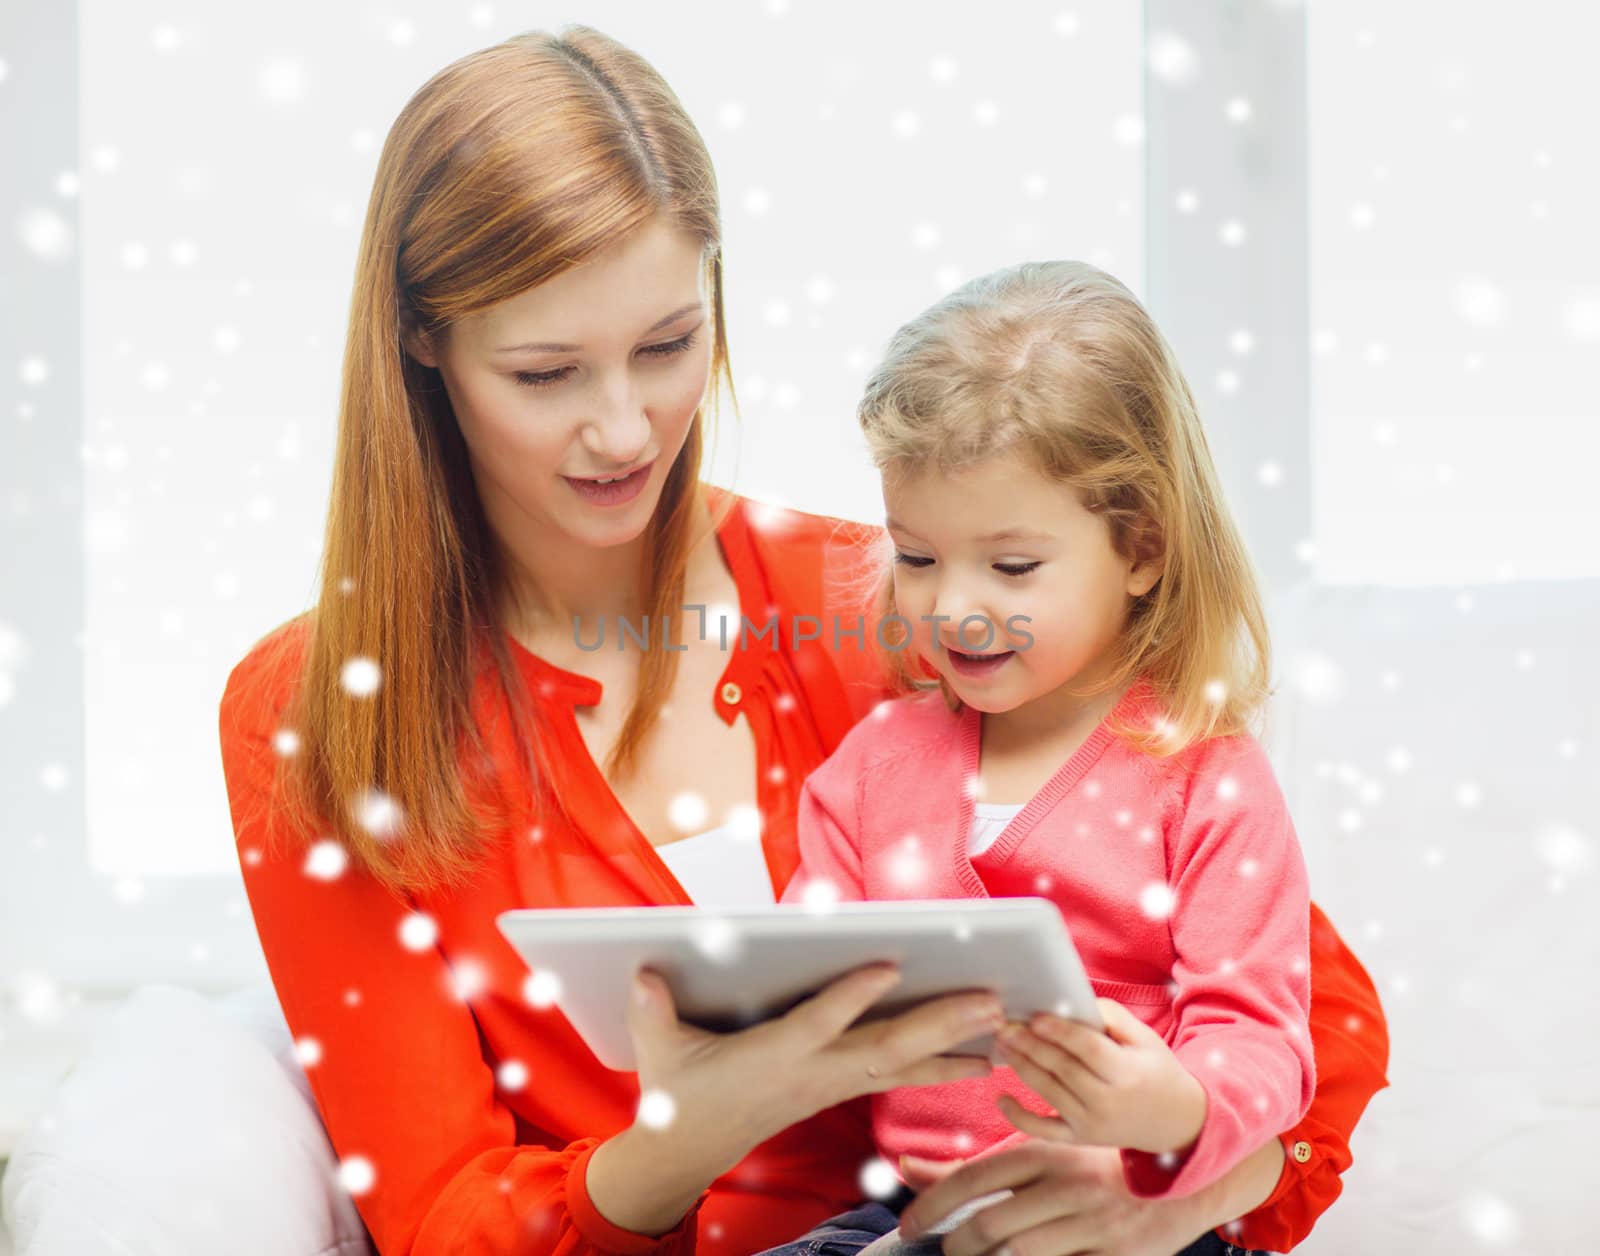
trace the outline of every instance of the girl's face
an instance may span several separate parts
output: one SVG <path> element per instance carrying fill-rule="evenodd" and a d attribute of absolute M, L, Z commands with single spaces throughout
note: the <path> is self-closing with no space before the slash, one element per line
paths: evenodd
<path fill-rule="evenodd" d="M 884 479 L 889 534 L 895 542 L 894 590 L 899 613 L 912 623 L 914 648 L 969 706 L 992 715 L 1016 710 L 1049 697 L 1066 686 L 1082 686 L 1100 678 L 1126 618 L 1130 600 L 1148 591 L 1160 576 L 1158 559 L 1138 565 L 1115 552 L 1106 520 L 1083 506 L 1074 490 L 1044 477 L 1020 455 L 1011 452 L 951 476 L 932 469 Z"/>
<path fill-rule="evenodd" d="M 577 268 L 459 321 L 431 340 L 408 330 L 405 345 L 416 360 L 439 369 L 465 442 L 487 518 L 501 535 L 535 526 L 592 548 L 621 545 L 642 535 L 707 390 L 712 339 L 701 241 L 673 224 L 656 218 Z M 608 487 L 597 481 L 626 476 Z"/>

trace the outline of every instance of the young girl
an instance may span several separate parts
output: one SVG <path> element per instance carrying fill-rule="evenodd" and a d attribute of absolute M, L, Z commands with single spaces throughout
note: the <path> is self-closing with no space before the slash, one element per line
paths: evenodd
<path fill-rule="evenodd" d="M 1308 1021 L 1308 882 L 1294 830 L 1266 755 L 1245 727 L 1268 695 L 1269 646 L 1251 565 L 1225 506 L 1193 402 L 1171 351 L 1139 303 L 1117 279 L 1081 262 L 1022 264 L 968 283 L 900 330 L 868 387 L 859 415 L 881 474 L 894 555 L 888 598 L 896 664 L 919 693 L 881 704 L 806 782 L 799 810 L 800 869 L 784 901 L 1042 896 L 1058 904 L 1095 987 L 1106 1033 L 1044 1013 L 1001 1033 L 991 1076 L 874 1096 L 874 1130 L 880 1153 L 904 1175 L 922 1161 L 964 1159 L 1028 1137 L 1120 1147 L 1127 1186 L 1136 1196 L 1184 1196 L 1204 1187 L 1305 1114 L 1315 1087 Z M 939 1251 L 939 1239 L 871 1205 L 823 1226 L 831 1251 Z M 991 1250 L 1023 1223 L 997 1201 L 983 1221 L 981 1250 Z M 1212 1234 L 1189 1251 L 1226 1250 Z"/>

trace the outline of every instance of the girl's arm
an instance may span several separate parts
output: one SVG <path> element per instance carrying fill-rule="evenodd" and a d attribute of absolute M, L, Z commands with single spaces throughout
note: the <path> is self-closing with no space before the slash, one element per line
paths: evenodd
<path fill-rule="evenodd" d="M 1172 1055 L 1205 1091 L 1205 1115 L 1198 1139 L 1176 1159 L 1127 1149 L 1122 1153 L 1129 1187 L 1138 1196 L 1186 1195 L 1215 1180 L 1274 1133 L 1299 1123 L 1310 1107 L 1315 1087 L 1315 1064 L 1309 1032 L 1309 892 L 1304 862 L 1285 801 L 1266 755 L 1254 738 L 1246 734 L 1203 741 L 1182 756 L 1183 782 L 1166 838 L 1174 985 Z"/>

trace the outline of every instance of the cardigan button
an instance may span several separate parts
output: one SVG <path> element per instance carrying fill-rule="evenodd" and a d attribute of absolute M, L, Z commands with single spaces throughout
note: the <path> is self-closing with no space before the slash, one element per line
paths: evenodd
<path fill-rule="evenodd" d="M 1309 1143 L 1305 1141 L 1297 1141 L 1294 1146 L 1293 1151 L 1294 1158 L 1299 1163 L 1304 1164 L 1310 1160 L 1312 1153 L 1312 1149 Z"/>
<path fill-rule="evenodd" d="M 729 705 L 737 705 L 742 697 L 742 689 L 737 683 L 727 682 L 722 686 L 721 695 L 723 702 Z"/>

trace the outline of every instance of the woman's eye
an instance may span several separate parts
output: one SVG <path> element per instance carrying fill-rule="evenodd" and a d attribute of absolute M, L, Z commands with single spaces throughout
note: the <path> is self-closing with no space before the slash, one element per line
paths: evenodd
<path fill-rule="evenodd" d="M 514 377 L 521 384 L 533 388 L 548 386 L 558 382 L 574 368 L 564 367 L 555 370 L 543 372 L 516 372 Z"/>
<path fill-rule="evenodd" d="M 695 333 L 691 332 L 678 340 L 645 347 L 641 352 L 657 356 L 668 356 L 689 350 L 695 342 Z"/>
<path fill-rule="evenodd" d="M 896 552 L 894 559 L 896 563 L 918 569 L 926 567 L 932 564 L 934 560 L 930 558 Z"/>
<path fill-rule="evenodd" d="M 574 367 L 565 367 L 543 372 L 515 372 L 514 377 L 518 383 L 531 388 L 546 387 L 557 383 L 573 371 Z M 639 352 L 656 357 L 666 357 L 688 351 L 695 344 L 695 333 L 691 332 L 678 340 L 644 347 Z"/>
<path fill-rule="evenodd" d="M 1038 561 L 1022 563 L 994 563 L 995 569 L 1006 575 L 1016 577 L 1027 575 L 1041 565 Z"/>

